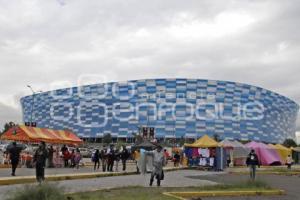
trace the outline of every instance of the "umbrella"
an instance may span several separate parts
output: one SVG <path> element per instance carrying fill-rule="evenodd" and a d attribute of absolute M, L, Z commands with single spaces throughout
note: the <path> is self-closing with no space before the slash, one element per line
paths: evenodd
<path fill-rule="evenodd" d="M 17 145 L 17 149 L 18 147 L 21 151 L 22 150 L 26 149 L 26 145 L 25 144 L 17 143 L 16 147 Z M 6 150 L 8 151 L 13 148 L 13 143 L 11 143 L 8 145 L 7 146 Z"/>
<path fill-rule="evenodd" d="M 134 146 L 132 147 L 135 149 L 139 149 L 152 150 L 156 149 L 157 145 L 154 144 L 147 140 L 139 144 L 137 144 Z"/>

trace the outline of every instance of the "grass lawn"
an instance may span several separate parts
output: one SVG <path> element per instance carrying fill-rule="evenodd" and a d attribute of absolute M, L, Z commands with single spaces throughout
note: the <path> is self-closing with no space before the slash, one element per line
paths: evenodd
<path fill-rule="evenodd" d="M 255 182 L 250 181 L 248 182 L 243 182 L 232 185 L 220 185 L 201 187 L 176 188 L 160 188 L 154 187 L 150 188 L 140 187 L 132 187 L 120 188 L 108 190 L 101 190 L 93 192 L 77 193 L 78 194 L 66 195 L 71 197 L 75 200 L 113 200 L 162 200 L 160 199 L 169 200 L 175 200 L 175 198 L 166 196 L 161 193 L 166 192 L 173 192 L 194 191 L 225 190 L 237 190 L 235 191 L 244 190 L 256 190 L 271 189 L 266 183 L 257 181 Z"/>

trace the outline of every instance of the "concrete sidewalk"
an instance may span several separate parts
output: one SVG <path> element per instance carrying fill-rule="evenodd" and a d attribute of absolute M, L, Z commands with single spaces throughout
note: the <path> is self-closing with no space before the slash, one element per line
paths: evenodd
<path fill-rule="evenodd" d="M 136 170 L 132 169 L 127 171 L 121 172 L 107 172 L 95 171 L 91 168 L 83 168 L 78 170 L 76 169 L 69 169 L 64 168 L 64 170 L 57 168 L 59 169 L 51 169 L 46 171 L 46 176 L 45 174 L 46 181 L 59 181 L 66 180 L 87 179 L 105 177 L 116 176 L 120 176 L 133 175 L 137 174 Z M 36 178 L 35 175 L 30 175 L 30 173 L 35 173 L 35 169 L 27 169 L 25 170 L 29 170 L 29 171 L 28 175 L 24 176 L 19 176 L 1 177 L 0 180 L 0 185 L 12 185 L 19 184 L 32 183 L 36 182 Z M 175 171 L 185 169 L 183 168 L 165 167 L 164 169 L 166 172 L 171 171 Z M 63 172 L 67 172 L 68 173 L 63 173 Z M 55 173 L 58 172 L 57 174 Z"/>
<path fill-rule="evenodd" d="M 80 167 L 80 169 L 78 170 L 73 170 L 75 169 L 69 167 L 67 168 L 46 168 L 45 170 L 45 174 L 48 175 L 68 174 L 74 174 L 74 172 L 79 173 L 89 173 L 94 172 L 94 169 L 92 163 L 86 163 L 85 166 Z M 17 168 L 16 172 L 16 176 L 35 176 L 35 170 L 34 168 L 30 168 L 20 167 L 22 168 Z M 11 177 L 11 169 L 10 167 L 6 168 L 0 168 L 0 178 L 7 177 Z M 132 162 L 128 162 L 127 165 L 127 171 L 132 172 L 132 171 L 136 171 L 136 164 Z M 120 162 L 118 168 L 120 173 L 122 170 L 122 166 Z M 96 170 L 96 172 L 102 172 L 102 166 L 100 166 L 99 170 Z M 171 167 L 171 165 L 168 165 L 168 167 Z M 114 169 L 115 171 L 115 166 Z"/>

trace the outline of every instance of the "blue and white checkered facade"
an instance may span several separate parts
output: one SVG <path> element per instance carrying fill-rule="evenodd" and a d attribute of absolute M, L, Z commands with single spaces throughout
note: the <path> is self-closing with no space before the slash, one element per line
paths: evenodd
<path fill-rule="evenodd" d="M 24 97 L 21 100 L 24 122 L 30 121 L 32 112 L 32 121 L 36 122 L 39 127 L 58 129 L 70 129 L 82 137 L 99 138 L 108 133 L 120 138 L 131 137 L 133 132 L 138 132 L 138 128 L 144 126 L 155 127 L 156 137 L 175 138 L 185 137 L 190 138 L 198 138 L 204 134 L 213 135 L 218 134 L 221 138 L 255 140 L 270 142 L 281 142 L 288 137 L 294 137 L 297 115 L 299 107 L 295 102 L 281 95 L 259 87 L 234 82 L 196 79 L 148 79 L 144 80 L 135 80 L 126 82 L 89 85 L 46 92 Z"/>

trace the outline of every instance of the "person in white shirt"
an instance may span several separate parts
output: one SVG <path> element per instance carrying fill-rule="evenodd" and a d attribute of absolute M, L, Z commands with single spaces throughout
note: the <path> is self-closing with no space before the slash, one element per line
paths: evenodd
<path fill-rule="evenodd" d="M 290 170 L 291 170 L 291 167 L 293 163 L 293 160 L 291 156 L 289 154 L 286 160 L 287 169 Z"/>

